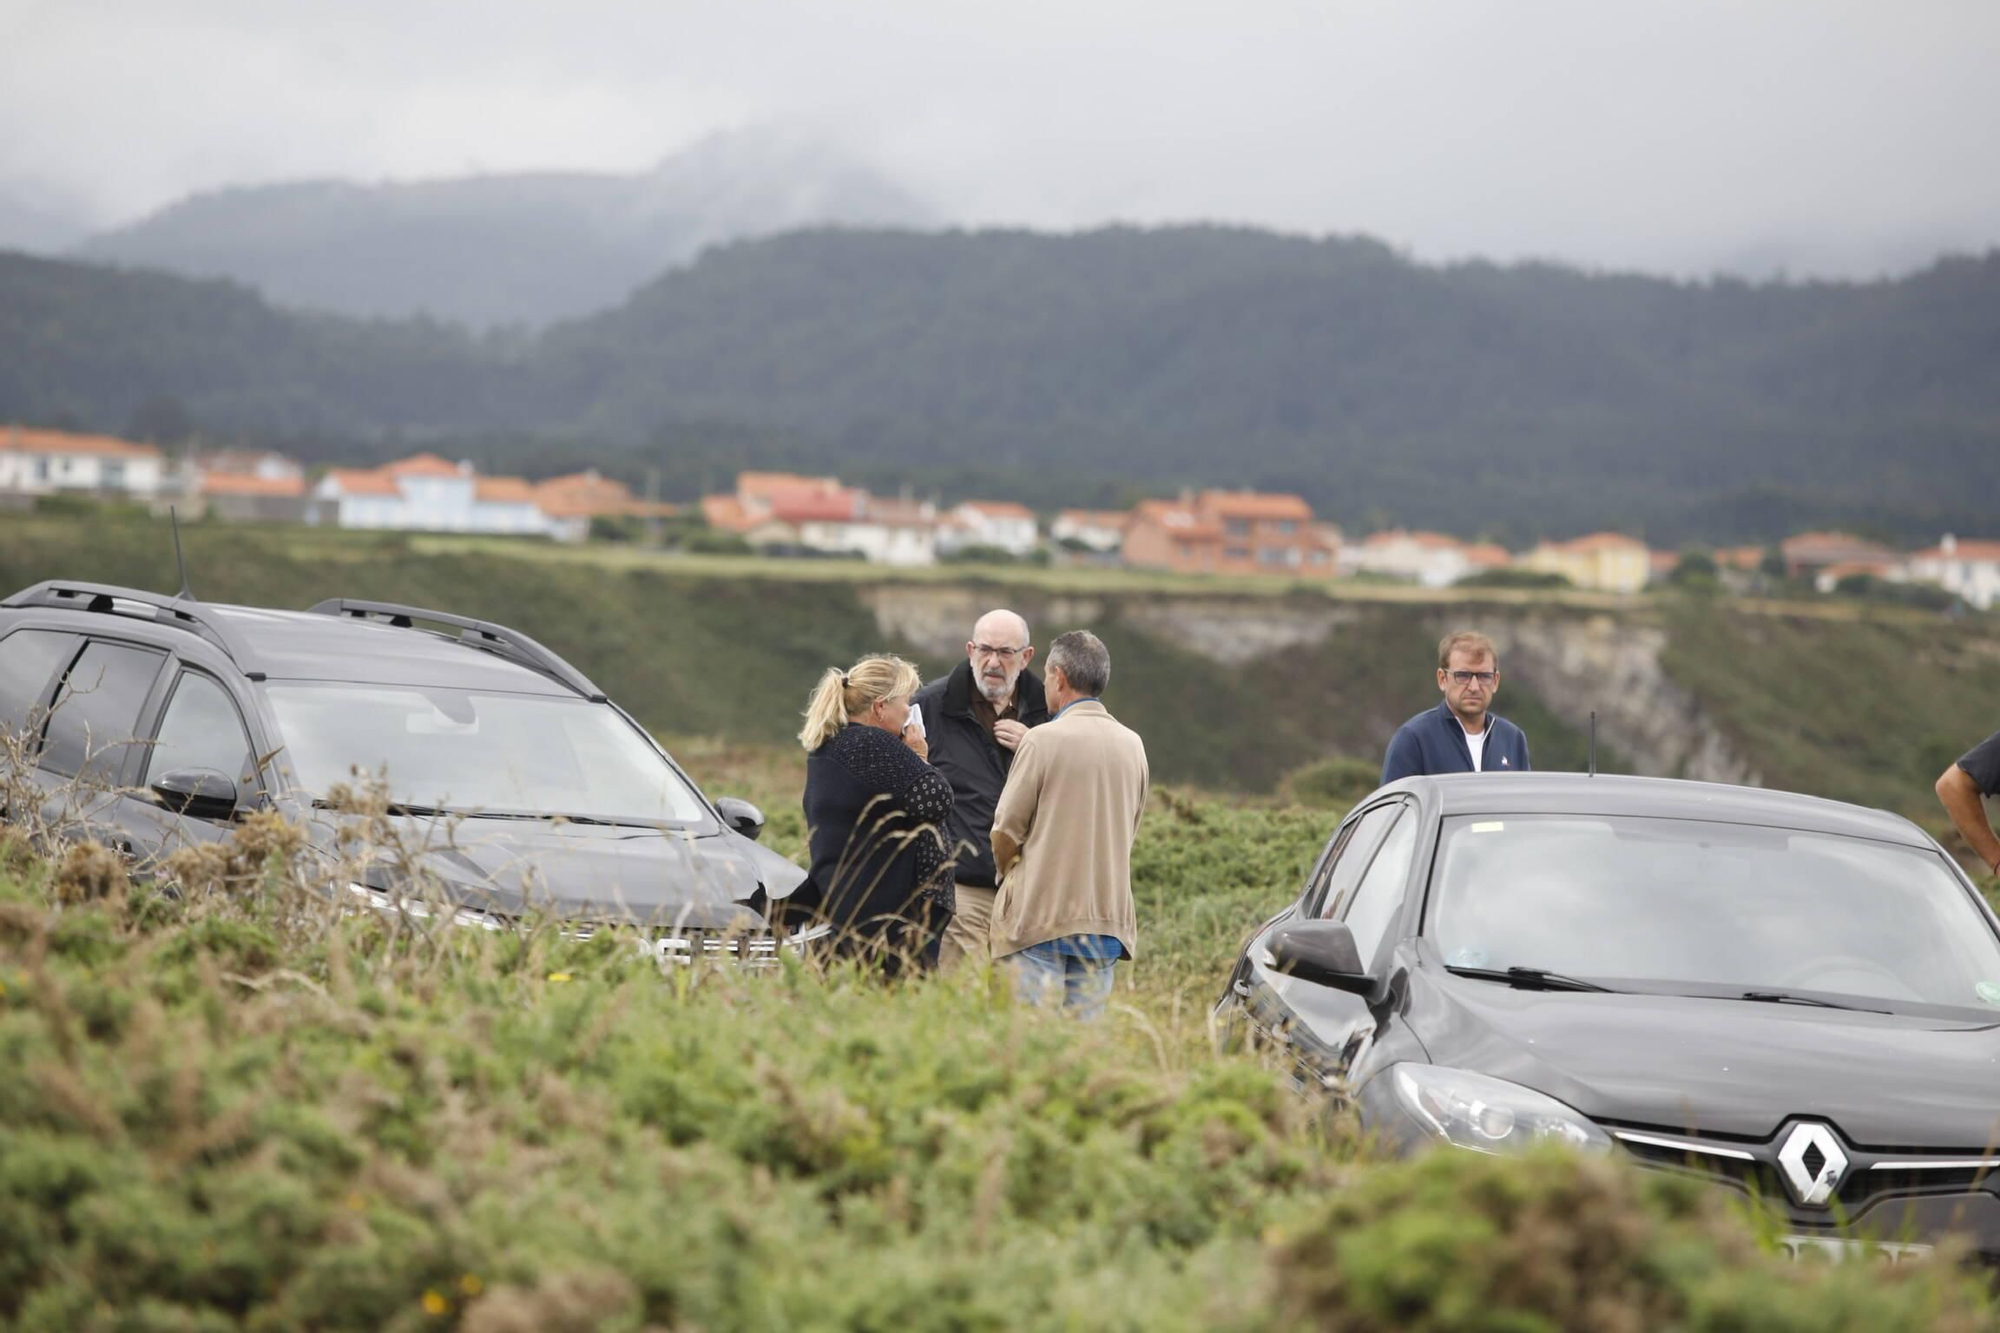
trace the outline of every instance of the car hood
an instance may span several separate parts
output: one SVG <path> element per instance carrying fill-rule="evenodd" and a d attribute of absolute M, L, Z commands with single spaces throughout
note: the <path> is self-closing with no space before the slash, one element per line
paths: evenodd
<path fill-rule="evenodd" d="M 697 836 L 653 828 L 468 818 L 452 823 L 423 819 L 400 820 L 400 840 L 456 901 L 510 916 L 537 909 L 568 919 L 668 923 L 687 928 L 721 928 L 747 918 L 762 923 L 749 901 L 761 891 L 766 900 L 788 897 L 805 873 L 788 860 L 732 831 Z M 391 857 L 378 857 L 366 877 L 375 887 L 391 887 L 397 874 Z"/>
<path fill-rule="evenodd" d="M 1541 1089 L 1597 1121 L 1659 1127 L 1672 1132 L 1766 1137 L 1797 1115 L 1831 1120 L 1857 1147 L 1980 1151 L 1997 1129 L 1994 1089 L 2000 1085 L 2000 1011 L 1992 1023 L 1846 1011 L 1795 1005 L 1670 996 L 1535 991 L 1421 971 L 1413 974 L 1411 1019 L 1433 1060 Z"/>

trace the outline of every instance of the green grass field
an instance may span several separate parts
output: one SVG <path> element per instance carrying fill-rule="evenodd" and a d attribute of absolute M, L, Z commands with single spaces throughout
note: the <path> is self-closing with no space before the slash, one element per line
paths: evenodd
<path fill-rule="evenodd" d="M 1143 961 L 1125 967 L 1108 1019 L 1090 1029 L 1013 1004 L 1004 983 L 971 973 L 885 987 L 849 970 L 745 976 L 720 968 L 661 970 L 611 934 L 578 945 L 545 928 L 500 934 L 314 911 L 267 852 L 280 841 L 261 826 L 206 892 L 175 902 L 135 888 L 88 850 L 50 867 L 13 843 L 0 852 L 0 1158 L 0 1326 L 21 1330 L 963 1330 L 1618 1329 L 1973 1330 L 1997 1326 L 1984 1290 L 1943 1263 L 1829 1268 L 1777 1259 L 1748 1207 L 1680 1181 L 1560 1154 L 1513 1162 L 1443 1151 L 1412 1163 L 1379 1160 L 1337 1117 L 1290 1091 L 1266 1058 L 1218 1052 L 1204 1018 L 1243 933 L 1291 892 L 1333 817 L 1323 810 L 1163 792 L 1137 855 Z M 795 850 L 802 830 L 778 800 L 796 775 L 781 753 L 720 750 L 698 755 L 733 788 L 771 801 L 773 845 Z"/>

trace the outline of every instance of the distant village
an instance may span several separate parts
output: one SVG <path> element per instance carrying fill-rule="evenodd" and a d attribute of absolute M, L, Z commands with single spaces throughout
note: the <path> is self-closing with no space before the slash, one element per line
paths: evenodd
<path fill-rule="evenodd" d="M 1009 500 L 966 500 L 949 506 L 909 496 L 881 497 L 829 477 L 744 470 L 732 490 L 684 507 L 637 496 L 625 483 L 589 470 L 539 481 L 479 474 L 471 463 L 423 453 L 371 468 L 330 467 L 313 476 L 297 461 L 273 452 L 211 450 L 171 459 L 154 445 L 66 431 L 0 426 L 0 510 L 29 510 L 44 496 L 75 495 L 140 503 L 195 519 L 306 524 L 342 528 L 534 536 L 570 542 L 672 522 L 774 557 L 853 557 L 892 566 L 925 566 L 952 559 L 1043 560 L 1191 574 L 1265 574 L 1310 579 L 1378 579 L 1441 588 L 1463 583 L 1545 582 L 1623 595 L 1684 575 L 1693 559 L 1719 586 L 1748 588 L 1759 578 L 1808 581 L 1826 594 L 1864 583 L 1929 586 L 1984 611 L 2000 600 L 2000 541 L 1942 536 L 1934 546 L 1908 553 L 1838 531 L 1795 534 L 1773 544 L 1702 552 L 1657 551 L 1629 535 L 1600 531 L 1520 551 L 1434 532 L 1392 529 L 1350 541 L 1297 495 L 1210 488 L 1141 502 L 1128 511 L 1062 510 L 1044 526 L 1035 511 Z"/>

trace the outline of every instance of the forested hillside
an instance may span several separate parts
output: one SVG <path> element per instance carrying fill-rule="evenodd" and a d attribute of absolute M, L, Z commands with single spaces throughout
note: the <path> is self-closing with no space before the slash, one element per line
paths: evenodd
<path fill-rule="evenodd" d="M 0 417 L 121 427 L 162 399 L 200 428 L 289 430 L 323 455 L 396 449 L 412 437 L 489 462 L 529 462 L 550 472 L 588 459 L 631 473 L 652 465 L 683 495 L 743 460 L 1013 495 L 1047 507 L 1197 483 L 1294 489 L 1349 525 L 1402 521 L 1517 542 L 1609 526 L 1637 529 L 1654 542 L 1763 539 L 1806 524 L 1847 524 L 1910 540 L 1988 528 L 1986 497 L 2000 490 L 2000 255 L 1950 260 L 1903 280 L 1864 285 L 1683 284 L 1538 266 L 1420 266 L 1369 240 L 1309 240 L 1241 230 L 1191 228 L 1078 234 L 810 232 L 726 246 L 646 287 L 621 307 L 520 342 L 480 341 L 439 325 L 358 323 L 277 314 L 243 290 L 0 256 Z"/>

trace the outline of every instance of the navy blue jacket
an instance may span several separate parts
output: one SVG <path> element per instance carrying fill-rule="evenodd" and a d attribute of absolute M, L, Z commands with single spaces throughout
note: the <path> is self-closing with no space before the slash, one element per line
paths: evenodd
<path fill-rule="evenodd" d="M 1473 763 L 1463 729 L 1444 701 L 1410 719 L 1399 728 L 1385 753 L 1381 781 L 1386 784 L 1408 776 L 1473 772 Z M 1530 771 L 1529 749 L 1521 728 L 1489 711 L 1486 721 L 1487 736 L 1482 757 L 1481 772 Z"/>

